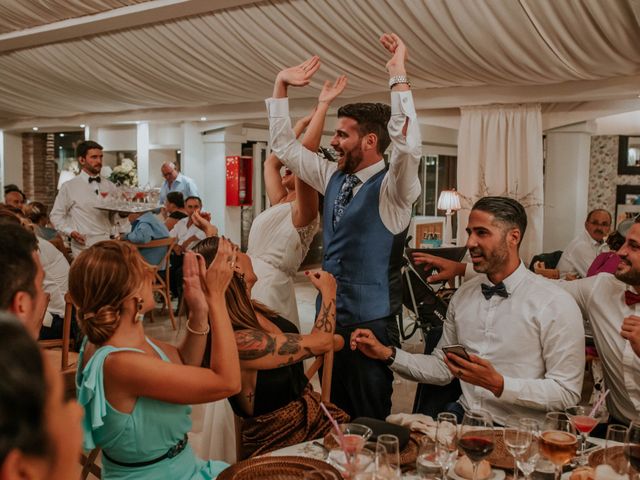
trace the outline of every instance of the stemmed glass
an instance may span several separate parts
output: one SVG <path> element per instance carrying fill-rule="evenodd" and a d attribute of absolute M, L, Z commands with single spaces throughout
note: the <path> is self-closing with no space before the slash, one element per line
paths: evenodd
<path fill-rule="evenodd" d="M 377 445 L 378 449 L 382 449 L 376 453 L 383 452 L 382 455 L 377 458 L 376 470 L 378 478 L 386 480 L 399 479 L 401 474 L 400 463 L 399 440 L 397 436 L 389 434 L 382 434 L 377 437 Z"/>
<path fill-rule="evenodd" d="M 457 438 L 458 434 L 457 427 L 457 418 L 453 413 L 443 412 L 438 414 L 437 418 L 436 441 L 437 452 L 442 469 L 442 478 L 445 479 L 448 471 L 457 457 L 458 448 L 457 443 Z"/>
<path fill-rule="evenodd" d="M 628 467 L 627 469 L 628 463 L 624 453 L 624 447 L 622 452 L 615 446 L 623 445 L 625 444 L 626 436 L 628 430 L 626 426 L 618 424 L 612 424 L 607 426 L 605 447 L 604 454 L 604 463 L 608 465 L 619 475 L 627 474 Z"/>
<path fill-rule="evenodd" d="M 444 470 L 441 462 L 442 458 L 438 454 L 438 445 L 435 439 L 431 438 L 426 434 L 421 441 L 416 463 L 417 474 L 423 479 L 430 479 L 437 478 Z"/>
<path fill-rule="evenodd" d="M 580 454 L 578 458 L 578 465 L 587 465 L 587 457 L 585 453 L 586 445 L 589 434 L 595 427 L 599 423 L 599 419 L 590 415 L 590 408 L 583 406 L 576 405 L 570 407 L 565 410 L 570 420 L 574 427 L 580 434 Z"/>
<path fill-rule="evenodd" d="M 514 479 L 517 480 L 518 476 L 517 458 L 525 452 L 529 447 L 531 443 L 533 435 L 530 425 L 526 423 L 522 423 L 520 418 L 515 415 L 511 415 L 505 420 L 504 437 L 504 442 L 507 449 L 512 455 L 514 458 Z"/>
<path fill-rule="evenodd" d="M 625 440 L 624 452 L 631 466 L 636 472 L 640 471 L 640 420 L 635 420 L 630 423 Z"/>
<path fill-rule="evenodd" d="M 477 480 L 477 474 L 479 463 L 493 451 L 495 445 L 495 441 L 492 418 L 490 414 L 483 410 L 470 410 L 464 415 L 461 427 L 460 436 L 458 440 L 458 447 L 462 449 L 469 458 L 473 465 L 473 480 Z"/>
<path fill-rule="evenodd" d="M 545 421 L 539 444 L 541 454 L 555 465 L 555 480 L 560 480 L 562 472 L 562 466 L 570 462 L 576 453 L 577 439 L 574 428 L 572 423 L 564 412 L 550 412 L 546 414 Z"/>
<path fill-rule="evenodd" d="M 531 432 L 531 440 L 527 449 L 516 457 L 516 463 L 519 469 L 522 470 L 526 480 L 529 480 L 539 460 L 539 426 L 537 420 L 530 418 L 522 418 L 520 421 L 521 426 Z"/>

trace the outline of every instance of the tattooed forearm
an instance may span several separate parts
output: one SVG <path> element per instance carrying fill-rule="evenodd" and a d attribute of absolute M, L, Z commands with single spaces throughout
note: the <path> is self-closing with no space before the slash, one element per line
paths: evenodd
<path fill-rule="evenodd" d="M 300 351 L 300 344 L 302 340 L 302 336 L 298 334 L 284 333 L 285 341 L 278 350 L 278 355 L 294 355 Z"/>
<path fill-rule="evenodd" d="M 333 311 L 334 306 L 334 300 L 332 299 L 328 304 L 322 303 L 321 310 L 318 314 L 314 327 L 321 332 L 330 333 L 333 329 L 335 321 L 335 311 Z"/>
<path fill-rule="evenodd" d="M 305 359 L 310 358 L 316 356 L 309 347 L 303 347 L 304 352 L 300 355 L 296 357 L 290 356 L 287 361 L 278 365 L 278 368 L 288 366 L 302 361 Z"/>
<path fill-rule="evenodd" d="M 269 334 L 255 330 L 243 330 L 235 332 L 236 341 L 240 360 L 253 360 L 261 358 L 274 353 L 276 348 L 276 342 Z"/>

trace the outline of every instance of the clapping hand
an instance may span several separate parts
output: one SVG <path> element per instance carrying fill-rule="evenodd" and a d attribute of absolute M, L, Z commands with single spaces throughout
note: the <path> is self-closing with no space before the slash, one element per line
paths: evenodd
<path fill-rule="evenodd" d="M 221 236 L 216 256 L 207 270 L 206 275 L 206 280 L 207 290 L 210 294 L 223 296 L 233 276 L 237 260 L 237 248 L 228 240 Z"/>
<path fill-rule="evenodd" d="M 406 47 L 398 35 L 394 33 L 385 33 L 380 37 L 380 41 L 384 48 L 392 54 L 392 58 L 387 62 L 386 67 L 390 75 L 405 75 L 405 63 L 408 56 Z"/>
<path fill-rule="evenodd" d="M 297 66 L 290 67 L 279 72 L 276 79 L 276 82 L 281 82 L 286 86 L 305 86 L 309 84 L 312 77 L 320 67 L 320 58 L 317 56 L 313 56 Z"/>
<path fill-rule="evenodd" d="M 347 77 L 344 75 L 342 75 L 337 78 L 333 84 L 329 80 L 325 81 L 322 89 L 318 98 L 318 103 L 325 103 L 329 104 L 343 92 L 347 85 Z"/>
<path fill-rule="evenodd" d="M 336 280 L 331 273 L 321 270 L 316 271 L 306 271 L 305 274 L 309 279 L 313 285 L 317 288 L 320 293 L 324 295 L 326 294 L 335 297 L 337 286 Z"/>
<path fill-rule="evenodd" d="M 184 256 L 183 270 L 184 298 L 191 311 L 206 314 L 208 310 L 205 294 L 203 287 L 203 283 L 205 279 L 206 269 L 204 258 L 200 255 L 190 252 L 186 252 Z"/>
<path fill-rule="evenodd" d="M 632 348 L 636 356 L 640 357 L 640 317 L 633 315 L 630 316 L 625 318 L 624 317 L 621 329 L 621 336 L 629 341 Z"/>
<path fill-rule="evenodd" d="M 201 230 L 204 231 L 207 237 L 216 236 L 218 232 L 218 230 L 215 226 L 211 224 L 211 214 L 207 212 L 197 210 L 192 213 L 191 219 L 194 225 Z"/>

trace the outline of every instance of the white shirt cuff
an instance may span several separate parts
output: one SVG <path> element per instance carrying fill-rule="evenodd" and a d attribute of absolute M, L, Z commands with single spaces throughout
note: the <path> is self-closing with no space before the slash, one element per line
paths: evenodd
<path fill-rule="evenodd" d="M 288 96 L 284 98 L 269 98 L 265 100 L 267 110 L 269 118 L 274 118 L 289 117 L 289 102 Z"/>
<path fill-rule="evenodd" d="M 393 370 L 404 367 L 408 366 L 408 361 L 411 356 L 411 353 L 406 352 L 399 348 L 396 348 L 396 355 L 393 363 L 389 367 Z"/>
<path fill-rule="evenodd" d="M 411 118 L 416 118 L 415 107 L 413 101 L 412 93 L 409 89 L 409 91 L 391 91 L 391 115 L 404 115 Z"/>
<path fill-rule="evenodd" d="M 503 377 L 503 390 L 499 400 L 506 402 L 510 404 L 515 404 L 518 399 L 521 387 L 520 380 L 504 376 Z"/>

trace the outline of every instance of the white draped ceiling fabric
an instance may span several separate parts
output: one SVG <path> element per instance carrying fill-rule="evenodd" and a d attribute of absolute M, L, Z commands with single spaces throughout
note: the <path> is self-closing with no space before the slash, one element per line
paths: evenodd
<path fill-rule="evenodd" d="M 532 105 L 513 105 L 474 107 L 463 107 L 462 112 L 458 140 L 458 153 L 457 174 L 458 190 L 462 198 L 462 210 L 458 211 L 458 227 L 457 238 L 463 242 L 467 237 L 465 230 L 471 207 L 479 198 L 486 196 L 506 196 L 518 200 L 526 209 L 528 220 L 528 226 L 520 248 L 520 256 L 528 264 L 532 256 L 542 252 L 543 214 L 543 155 L 541 109 L 539 104 Z"/>
<path fill-rule="evenodd" d="M 126 28 L 114 28 L 53 43 L 41 42 L 25 48 L 6 49 L 2 42 L 14 41 L 18 32 L 28 40 L 30 31 L 74 16 L 89 19 L 108 11 L 147 7 L 169 1 L 61 0 L 32 0 L 10 0 L 0 5 L 0 128 L 26 128 L 35 124 L 48 125 L 165 119 L 196 119 L 205 114 L 212 121 L 264 120 L 264 98 L 270 94 L 273 78 L 281 67 L 296 64 L 312 54 L 319 54 L 324 64 L 310 88 L 293 91 L 295 113 L 307 110 L 323 81 L 345 72 L 351 81 L 343 99 L 388 99 L 384 66 L 386 55 L 376 41 L 382 31 L 396 31 L 410 48 L 409 70 L 421 122 L 457 127 L 460 105 L 538 102 L 552 115 L 545 127 L 592 118 L 596 114 L 640 110 L 640 33 L 638 0 L 349 0 L 236 1 L 235 7 Z"/>

